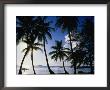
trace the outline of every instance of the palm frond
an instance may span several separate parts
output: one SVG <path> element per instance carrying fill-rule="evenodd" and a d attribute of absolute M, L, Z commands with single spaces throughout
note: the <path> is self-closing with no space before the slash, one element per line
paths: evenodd
<path fill-rule="evenodd" d="M 36 46 L 42 46 L 44 45 L 38 42 L 33 44 Z"/>
<path fill-rule="evenodd" d="M 27 56 L 28 52 L 29 54 L 30 48 L 26 48 L 22 50 L 22 52 L 26 52 L 26 56 Z"/>
<path fill-rule="evenodd" d="M 56 50 L 58 48 L 56 46 L 52 46 L 51 48 Z"/>
<path fill-rule="evenodd" d="M 37 47 L 33 47 L 33 49 L 37 51 L 38 50 L 40 50 L 42 53 L 43 51 L 41 48 Z"/>
<path fill-rule="evenodd" d="M 48 54 L 50 55 L 56 54 L 56 51 L 53 51 Z"/>
<path fill-rule="evenodd" d="M 51 33 L 50 32 L 46 32 L 47 37 L 50 39 L 52 39 Z"/>
<path fill-rule="evenodd" d="M 32 43 L 28 40 L 23 40 L 21 41 L 27 44 L 29 44 Z"/>
<path fill-rule="evenodd" d="M 51 56 L 51 59 L 54 59 L 56 62 L 58 59 L 58 58 L 56 54 L 55 54 Z"/>

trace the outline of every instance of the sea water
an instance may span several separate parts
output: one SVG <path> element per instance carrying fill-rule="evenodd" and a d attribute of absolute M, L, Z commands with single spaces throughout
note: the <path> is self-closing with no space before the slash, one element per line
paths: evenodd
<path fill-rule="evenodd" d="M 35 69 L 36 74 L 41 75 L 46 75 L 50 74 L 47 66 L 36 66 Z M 63 67 L 61 66 L 50 66 L 51 70 L 56 74 L 64 74 L 65 72 Z M 34 73 L 33 74 L 33 70 L 34 69 L 30 68 L 27 70 L 22 70 L 22 73 L 26 75 L 33 75 Z M 69 66 L 65 66 L 66 71 L 70 74 L 74 74 L 74 68 L 72 68 Z M 86 68 L 88 67 L 84 68 L 81 68 L 77 69 L 77 73 L 78 71 L 82 71 L 86 73 L 86 72 L 90 72 L 90 68 Z M 17 74 L 19 70 L 19 69 L 18 67 L 17 70 Z"/>

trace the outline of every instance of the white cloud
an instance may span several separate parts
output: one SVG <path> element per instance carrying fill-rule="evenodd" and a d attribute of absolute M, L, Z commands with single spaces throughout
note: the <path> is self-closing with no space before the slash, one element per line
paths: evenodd
<path fill-rule="evenodd" d="M 65 42 L 64 47 L 69 48 L 70 48 L 70 41 L 69 43 L 70 40 L 68 35 L 69 34 L 65 35 Z M 79 46 L 79 42 L 77 41 L 72 41 L 72 47 L 75 48 L 78 43 Z M 73 36 L 72 38 L 74 38 Z"/>

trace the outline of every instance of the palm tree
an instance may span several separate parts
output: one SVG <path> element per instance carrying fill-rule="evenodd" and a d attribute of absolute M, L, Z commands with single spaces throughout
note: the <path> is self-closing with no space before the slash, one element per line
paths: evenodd
<path fill-rule="evenodd" d="M 64 57 L 67 57 L 65 49 L 66 51 L 67 49 L 68 48 L 64 48 L 62 43 L 62 39 L 61 41 L 55 41 L 55 46 L 50 47 L 54 50 L 48 54 L 53 56 L 51 56 L 51 59 L 54 59 L 56 62 L 59 58 L 60 61 L 63 61 L 63 66 L 65 73 L 65 74 L 69 74 L 68 73 L 65 68 L 64 63 Z"/>
<path fill-rule="evenodd" d="M 54 73 L 50 68 L 49 64 L 48 59 L 46 48 L 47 38 L 50 39 L 52 39 L 51 33 L 50 32 L 55 29 L 51 27 L 50 26 L 50 22 L 46 21 L 46 17 L 44 16 L 45 17 L 40 17 L 40 15 L 37 19 L 36 29 L 37 27 L 36 31 L 37 29 L 36 33 L 38 40 L 39 41 L 43 42 L 44 47 L 44 51 L 46 59 L 47 66 L 50 73 L 50 74 L 54 74 Z"/>
<path fill-rule="evenodd" d="M 23 43 L 25 39 L 25 41 L 29 41 L 31 39 L 33 43 L 36 39 L 36 33 L 35 32 L 36 28 L 35 28 L 37 20 L 36 22 L 36 18 L 38 17 L 26 16 L 17 16 L 16 19 L 16 42 L 18 46 L 19 42 L 23 41 Z M 22 74 L 22 71 L 21 71 L 24 60 L 28 52 L 28 50 L 29 46 L 32 46 L 28 44 L 32 44 L 30 43 L 26 43 L 27 45 L 27 51 L 26 51 L 22 61 L 21 64 L 19 71 L 19 74 Z M 33 57 L 32 58 L 33 50 L 31 55 L 32 59 Z"/>
<path fill-rule="evenodd" d="M 87 49 L 87 53 L 88 57 L 85 58 L 89 60 L 86 61 L 89 62 L 91 70 L 91 74 L 95 73 L 94 72 L 94 66 L 93 68 L 94 64 L 94 21 L 93 23 L 94 17 L 92 17 L 90 18 L 85 19 L 85 22 L 82 29 L 82 34 L 81 32 L 83 39 L 85 49 L 86 47 Z M 92 18 L 92 19 L 91 20 L 91 18 Z"/>
<path fill-rule="evenodd" d="M 19 42 L 23 40 L 24 39 L 28 39 L 30 33 L 33 29 L 32 30 L 33 26 L 34 24 L 35 26 L 35 19 L 34 21 L 32 16 L 17 16 L 16 19 L 16 42 L 18 46 Z"/>
<path fill-rule="evenodd" d="M 28 44 L 27 48 L 23 49 L 23 53 L 25 50 L 25 54 L 22 60 L 19 71 L 19 74 L 22 74 L 22 66 L 25 58 L 29 52 L 30 50 L 31 52 L 31 58 L 33 70 L 34 74 L 36 74 L 34 67 L 33 60 L 33 50 L 37 50 L 35 51 L 39 50 L 43 51 L 42 50 L 39 46 L 41 46 L 43 45 L 38 42 L 36 43 L 30 39 L 27 40 L 23 40 L 24 43 Z"/>
<path fill-rule="evenodd" d="M 73 52 L 72 41 L 71 34 L 73 34 L 77 27 L 78 21 L 78 17 L 74 16 L 62 16 L 60 17 L 60 16 L 56 18 L 58 18 L 57 21 L 56 25 L 57 27 L 61 27 L 63 32 L 66 31 L 67 31 L 68 35 L 69 35 L 70 45 L 71 51 L 73 56 Z M 76 74 L 76 61 L 74 61 L 74 74 Z"/>
<path fill-rule="evenodd" d="M 85 51 L 82 51 L 81 49 L 76 49 L 76 50 L 75 49 L 73 55 L 72 54 L 71 50 L 68 50 L 68 57 L 65 59 L 71 61 L 71 67 L 74 67 L 74 61 L 76 61 L 76 67 L 79 68 L 81 64 L 84 64 Z M 74 55 L 74 56 L 73 56 Z"/>

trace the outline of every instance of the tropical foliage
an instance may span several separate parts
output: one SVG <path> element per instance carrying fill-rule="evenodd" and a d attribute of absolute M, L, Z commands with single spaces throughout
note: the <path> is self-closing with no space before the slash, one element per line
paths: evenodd
<path fill-rule="evenodd" d="M 36 74 L 34 67 L 33 58 L 33 50 L 37 50 L 35 51 L 39 50 L 42 51 L 42 49 L 38 46 L 42 46 L 42 44 L 38 43 L 40 42 L 35 43 L 31 40 L 27 39 L 29 40 L 23 40 L 24 43 L 28 44 L 27 48 L 23 49 L 23 52 L 25 52 L 25 54 L 22 60 L 19 72 L 19 74 L 22 74 L 22 67 L 24 60 L 26 56 L 29 52 L 30 50 L 31 52 L 31 57 L 33 70 L 34 74 Z"/>
<path fill-rule="evenodd" d="M 49 56 L 51 56 L 51 59 L 56 61 L 57 62 L 58 60 L 62 62 L 65 74 L 69 74 L 65 66 L 65 62 L 70 62 L 71 64 L 71 68 L 75 68 L 74 69 L 73 73 L 76 74 L 78 73 L 77 69 L 84 66 L 89 66 L 91 70 L 91 71 L 87 73 L 93 74 L 94 72 L 94 17 L 92 16 L 85 17 L 84 16 L 83 21 L 80 16 L 52 16 L 55 17 L 54 22 L 53 22 L 50 20 L 49 19 L 50 16 L 17 16 L 16 19 L 16 43 L 18 46 L 20 42 L 22 42 L 26 44 L 28 46 L 21 51 L 24 52 L 23 60 L 22 58 L 18 74 L 24 74 L 22 73 L 23 65 L 24 61 L 28 53 L 31 52 L 30 57 L 32 58 L 30 58 L 32 62 L 32 67 L 34 74 L 38 73 L 35 71 L 33 58 L 33 54 L 34 50 L 37 51 L 39 50 L 42 51 L 45 56 L 45 59 L 48 70 L 50 74 L 55 74 L 55 73 L 51 68 L 49 62 Z M 68 40 L 69 44 L 68 42 L 69 47 L 65 47 L 64 42 L 64 40 L 55 40 L 55 44 L 51 46 L 51 51 L 48 53 L 47 49 L 48 41 L 53 39 L 54 38 L 52 33 L 56 32 L 58 28 L 62 33 L 66 33 L 69 39 Z M 75 46 L 74 47 L 73 43 L 76 42 Z"/>
<path fill-rule="evenodd" d="M 54 50 L 48 54 L 51 55 L 51 59 L 54 59 L 56 62 L 58 59 L 63 62 L 63 66 L 65 73 L 65 74 L 69 74 L 68 73 L 65 68 L 64 64 L 65 60 L 65 59 L 63 58 L 68 57 L 67 54 L 67 52 L 68 48 L 64 48 L 62 43 L 62 39 L 61 41 L 55 41 L 55 46 L 50 47 Z"/>
<path fill-rule="evenodd" d="M 63 17 L 58 17 L 58 19 L 56 25 L 56 26 L 61 27 L 63 32 L 66 31 L 67 31 L 69 36 L 70 42 L 70 46 L 72 54 L 73 57 L 73 52 L 72 41 L 71 34 L 74 33 L 75 29 L 76 30 L 78 22 L 78 18 L 75 16 L 61 16 Z M 74 59 L 74 74 L 76 74 L 76 62 Z"/>

